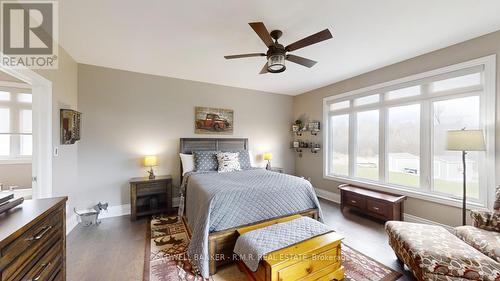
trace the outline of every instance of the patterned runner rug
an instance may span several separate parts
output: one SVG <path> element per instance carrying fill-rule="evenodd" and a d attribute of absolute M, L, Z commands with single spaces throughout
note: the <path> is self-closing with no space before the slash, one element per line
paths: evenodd
<path fill-rule="evenodd" d="M 151 243 L 146 243 L 146 249 L 144 273 L 144 281 L 200 281 L 204 280 L 200 276 L 196 274 L 197 270 L 193 267 L 187 258 L 186 252 L 190 239 L 188 229 L 184 221 L 176 216 L 159 216 L 151 219 L 148 229 L 148 237 Z M 342 249 L 343 264 L 345 269 L 345 277 L 344 281 L 396 281 L 402 274 L 387 267 L 365 255 L 343 244 Z M 228 281 L 247 280 L 246 275 L 238 269 L 236 265 L 230 265 L 219 270 L 217 274 L 210 277 L 210 280 L 220 281 Z"/>

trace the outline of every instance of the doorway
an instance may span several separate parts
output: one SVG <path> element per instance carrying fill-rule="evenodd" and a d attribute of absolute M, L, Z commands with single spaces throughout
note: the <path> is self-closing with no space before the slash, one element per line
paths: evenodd
<path fill-rule="evenodd" d="M 12 69 L 0 64 L 0 90 L 9 94 L 9 104 L 15 109 L 9 109 L 9 132 L 0 134 L 0 139 L 3 134 L 4 144 L 0 148 L 6 150 L 7 135 L 9 135 L 8 147 L 11 163 L 17 163 L 19 172 L 24 169 L 24 176 L 13 183 L 5 184 L 1 188 L 3 193 L 8 192 L 14 192 L 18 198 L 22 196 L 28 198 L 46 198 L 52 196 L 52 82 L 46 79 L 31 69 Z M 31 175 L 27 183 L 25 173 L 29 173 L 29 165 L 31 165 Z M 0 177 L 6 173 L 0 171 Z M 2 160 L 7 160 L 4 154 Z"/>
<path fill-rule="evenodd" d="M 32 199 L 32 186 L 33 176 L 32 172 L 33 138 L 32 124 L 33 123 L 31 86 L 11 76 L 1 72 L 0 75 L 0 197 L 9 194 L 13 194 L 15 198 L 22 197 L 28 199 Z"/>

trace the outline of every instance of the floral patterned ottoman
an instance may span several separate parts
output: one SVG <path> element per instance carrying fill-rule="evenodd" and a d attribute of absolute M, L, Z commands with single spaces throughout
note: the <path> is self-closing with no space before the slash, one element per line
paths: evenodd
<path fill-rule="evenodd" d="M 472 247 L 442 227 L 437 226 L 394 221 L 386 222 L 386 230 L 389 236 L 389 242 L 399 260 L 408 266 L 418 280 L 475 280 L 500 281 L 500 264 Z"/>

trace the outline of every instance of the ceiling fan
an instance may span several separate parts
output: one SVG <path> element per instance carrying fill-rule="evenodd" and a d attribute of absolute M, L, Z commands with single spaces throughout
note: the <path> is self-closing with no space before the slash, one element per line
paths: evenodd
<path fill-rule="evenodd" d="M 254 22 L 249 24 L 268 48 L 267 53 L 255 53 L 225 56 L 226 59 L 233 59 L 250 57 L 265 56 L 267 57 L 267 62 L 261 70 L 260 74 L 264 74 L 268 72 L 273 73 L 279 73 L 285 71 L 286 67 L 285 64 L 285 60 L 287 60 L 301 65 L 310 68 L 318 62 L 288 53 L 319 42 L 330 39 L 333 37 L 329 30 L 326 29 L 295 42 L 285 47 L 277 41 L 283 33 L 279 30 L 274 30 L 269 33 L 266 28 L 263 22 Z"/>

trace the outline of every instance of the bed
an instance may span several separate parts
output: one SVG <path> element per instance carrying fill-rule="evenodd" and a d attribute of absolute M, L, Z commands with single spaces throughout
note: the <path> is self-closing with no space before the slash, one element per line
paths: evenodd
<path fill-rule="evenodd" d="M 203 276 L 207 277 L 216 273 L 219 266 L 233 261 L 233 250 L 238 235 L 235 229 L 294 214 L 299 214 L 317 219 L 321 216 L 318 200 L 310 183 L 300 178 L 259 169 L 250 169 L 242 171 L 225 173 L 209 172 L 188 173 L 182 180 L 185 191 L 185 209 L 184 218 L 192 233 L 192 239 L 188 249 L 188 253 L 191 259 L 197 266 Z M 223 151 L 248 150 L 248 139 L 236 138 L 181 138 L 180 143 L 180 153 L 190 154 L 194 151 Z"/>

